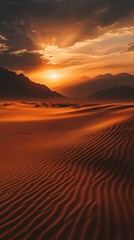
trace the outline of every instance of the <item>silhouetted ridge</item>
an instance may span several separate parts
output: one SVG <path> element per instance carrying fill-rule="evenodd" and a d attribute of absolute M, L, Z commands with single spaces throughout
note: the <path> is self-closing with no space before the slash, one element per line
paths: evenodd
<path fill-rule="evenodd" d="M 106 89 L 109 89 L 115 87 L 120 87 L 124 85 L 126 85 L 130 87 L 134 87 L 134 75 L 133 75 L 126 73 L 122 73 L 115 75 L 115 76 L 109 73 L 104 75 L 99 75 L 93 78 L 85 77 L 79 79 L 79 80 L 69 84 L 65 86 L 66 85 L 57 88 L 63 95 L 74 98 L 84 98 L 99 91 Z"/>
<path fill-rule="evenodd" d="M 55 98 L 59 99 L 60 98 L 64 98 L 62 95 L 54 91 L 51 91 L 47 86 L 39 84 L 32 82 L 29 78 L 22 74 L 17 75 L 15 72 L 9 71 L 5 69 L 0 68 L 0 98 L 6 98 L 10 99 L 15 98 L 13 99 L 24 98 Z"/>
<path fill-rule="evenodd" d="M 110 88 L 112 89 L 107 89 L 97 92 L 96 93 L 89 96 L 89 99 L 93 99 L 108 100 L 117 100 L 115 99 L 122 100 L 134 100 L 134 88 L 132 88 L 128 86 L 124 85 L 125 86 Z"/>

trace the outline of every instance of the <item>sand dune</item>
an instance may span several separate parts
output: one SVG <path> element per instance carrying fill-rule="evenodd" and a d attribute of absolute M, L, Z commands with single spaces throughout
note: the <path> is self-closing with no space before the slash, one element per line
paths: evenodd
<path fill-rule="evenodd" d="M 0 110 L 1 119 L 0 124 L 0 150 L 1 168 L 0 181 L 1 197 L 0 201 L 1 207 L 1 222 L 0 239 L 20 239 L 29 240 L 33 239 L 54 240 L 87 240 L 91 239 L 104 240 L 134 240 L 133 223 L 133 193 L 134 133 L 134 105 L 109 104 L 103 105 L 84 105 L 78 109 L 71 108 L 67 109 L 46 109 L 40 108 L 36 109 L 32 106 L 25 106 L 21 105 L 2 106 Z"/>

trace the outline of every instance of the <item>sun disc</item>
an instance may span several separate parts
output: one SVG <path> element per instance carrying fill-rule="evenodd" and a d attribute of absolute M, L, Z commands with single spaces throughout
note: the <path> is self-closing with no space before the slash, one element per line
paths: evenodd
<path fill-rule="evenodd" d="M 59 76 L 55 73 L 52 74 L 52 79 L 57 79 L 58 77 Z"/>

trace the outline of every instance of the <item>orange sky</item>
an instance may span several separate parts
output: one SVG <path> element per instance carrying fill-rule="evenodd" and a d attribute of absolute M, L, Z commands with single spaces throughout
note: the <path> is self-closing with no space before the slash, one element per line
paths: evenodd
<path fill-rule="evenodd" d="M 99 2 L 91 0 L 77 0 L 72 1 L 58 0 L 39 0 L 29 0 L 18 3 L 17 1 L 1 1 L 2 14 L 0 24 L 0 66 L 18 72 L 22 72 L 34 81 L 48 85 L 48 87 L 54 87 L 71 81 L 77 81 L 80 77 L 85 76 L 93 77 L 99 74 L 111 73 L 114 74 L 122 72 L 126 72 L 134 74 L 133 62 L 134 56 L 134 38 L 133 3 L 131 4 L 126 0 L 112 1 L 100 0 Z"/>
<path fill-rule="evenodd" d="M 131 43 L 134 37 L 134 27 L 124 28 L 111 33 L 110 31 L 99 37 L 91 40 L 87 39 L 84 41 L 78 42 L 71 46 L 67 47 L 60 47 L 56 45 L 44 45 L 40 51 L 41 54 L 43 54 L 43 57 L 48 59 L 48 68 L 44 69 L 38 69 L 38 71 L 34 71 L 28 74 L 35 81 L 44 83 L 51 87 L 59 85 L 74 79 L 78 79 L 82 76 L 86 75 L 92 77 L 101 74 L 110 73 L 114 74 L 122 72 L 128 72 L 134 74 L 133 62 L 134 56 L 133 49 L 131 49 L 133 45 Z"/>

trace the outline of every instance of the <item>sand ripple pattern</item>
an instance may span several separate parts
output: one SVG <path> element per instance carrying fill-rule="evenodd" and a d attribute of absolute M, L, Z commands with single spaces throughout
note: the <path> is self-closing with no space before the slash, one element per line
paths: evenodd
<path fill-rule="evenodd" d="M 1 180 L 4 184 L 1 185 L 1 197 L 0 202 L 1 206 L 0 215 L 1 226 L 0 235 L 0 239 L 17 240 L 42 240 L 102 240 L 134 240 L 133 229 L 133 185 L 134 153 L 134 117 L 131 116 L 127 119 L 99 129 L 81 131 L 80 139 L 65 142 L 64 146 L 56 146 L 54 149 L 50 147 L 47 151 L 35 148 L 30 154 L 31 161 L 26 161 L 26 158 L 18 167 L 13 160 L 10 169 L 10 174 L 8 169 L 1 172 Z"/>

